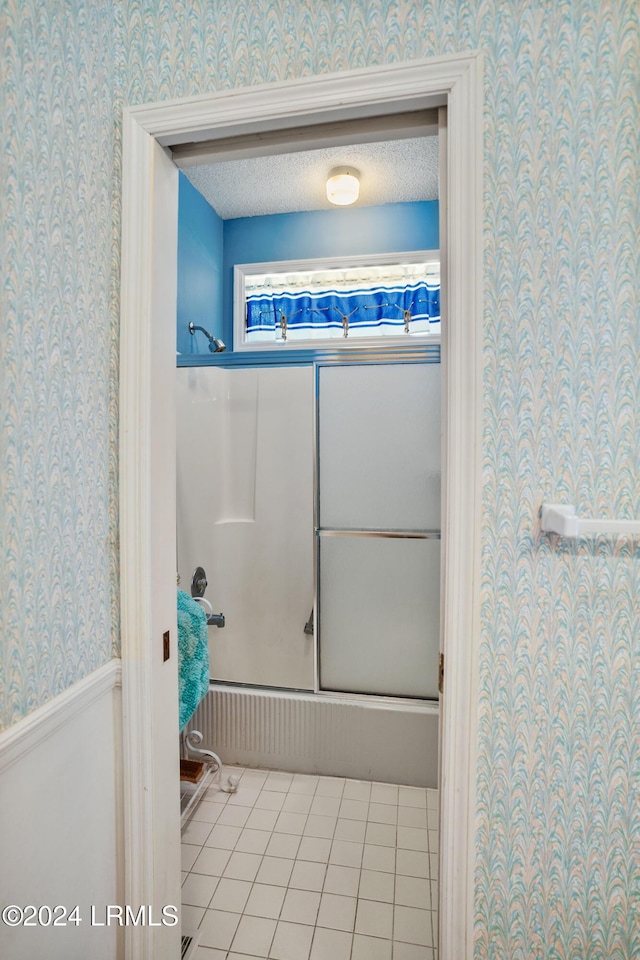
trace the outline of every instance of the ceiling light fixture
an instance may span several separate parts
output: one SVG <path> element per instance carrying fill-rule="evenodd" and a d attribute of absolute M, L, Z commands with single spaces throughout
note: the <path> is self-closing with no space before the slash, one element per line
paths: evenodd
<path fill-rule="evenodd" d="M 326 185 L 327 200 L 336 205 L 348 205 L 357 201 L 359 196 L 359 171 L 354 168 L 348 167 L 337 167 L 330 170 Z"/>

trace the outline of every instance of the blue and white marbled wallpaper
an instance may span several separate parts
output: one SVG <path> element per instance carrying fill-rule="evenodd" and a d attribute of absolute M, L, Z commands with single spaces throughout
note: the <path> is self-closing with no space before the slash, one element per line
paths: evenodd
<path fill-rule="evenodd" d="M 485 56 L 483 517 L 482 524 L 482 609 L 475 914 L 477 960 L 627 960 L 640 955 L 640 550 L 630 539 L 552 544 L 538 535 L 537 509 L 544 498 L 577 503 L 584 513 L 640 516 L 640 295 L 640 11 L 636 0 L 306 0 L 202 0 L 39 3 L 4 0 L 7 145 L 3 182 L 9 184 L 3 255 L 5 269 L 2 385 L 4 516 L 2 601 L 8 698 L 5 723 L 17 719 L 108 657 L 117 629 L 117 573 L 115 455 L 117 246 L 112 242 L 119 218 L 118 132 L 122 105 L 458 51 L 482 50 Z"/>
<path fill-rule="evenodd" d="M 115 151 L 113 12 L 108 3 L 42 2 L 0 2 L 0 112 L 2 119 L 0 260 L 2 273 L 0 309 L 0 729 L 7 727 L 109 660 L 117 650 L 118 607 L 117 556 L 117 250 L 118 166 Z"/>

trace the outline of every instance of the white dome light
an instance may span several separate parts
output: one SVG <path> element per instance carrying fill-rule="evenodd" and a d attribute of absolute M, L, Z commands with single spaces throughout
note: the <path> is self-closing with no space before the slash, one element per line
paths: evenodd
<path fill-rule="evenodd" d="M 326 184 L 327 199 L 332 203 L 336 205 L 348 205 L 357 201 L 359 196 L 359 171 L 353 168 L 347 167 L 336 167 L 330 171 Z"/>

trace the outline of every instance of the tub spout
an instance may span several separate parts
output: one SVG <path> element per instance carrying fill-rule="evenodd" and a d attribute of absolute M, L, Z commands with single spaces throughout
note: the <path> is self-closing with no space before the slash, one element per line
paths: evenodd
<path fill-rule="evenodd" d="M 218 614 L 212 614 L 207 617 L 207 624 L 210 626 L 215 626 L 221 628 L 225 628 L 225 616 L 222 612 Z"/>

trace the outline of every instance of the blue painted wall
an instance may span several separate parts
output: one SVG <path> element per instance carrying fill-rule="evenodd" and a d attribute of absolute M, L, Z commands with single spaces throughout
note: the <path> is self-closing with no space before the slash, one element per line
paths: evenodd
<path fill-rule="evenodd" d="M 345 255 L 373 254 L 439 248 L 438 201 L 422 201 L 282 214 L 224 220 L 223 338 L 230 348 L 233 341 L 233 266 L 238 263 L 256 263 L 283 260 L 293 260 Z"/>
<path fill-rule="evenodd" d="M 177 351 L 182 354 L 203 353 L 209 355 L 207 338 L 201 333 L 189 334 L 188 322 L 203 326 L 214 336 L 222 337 L 223 295 L 223 221 L 209 204 L 180 171 L 179 178 L 177 297 Z"/>
<path fill-rule="evenodd" d="M 180 172 L 178 228 L 178 260 L 177 349 L 186 363 L 194 353 L 207 362 L 228 363 L 235 360 L 231 349 L 233 342 L 233 266 L 238 263 L 254 263 L 345 255 L 371 254 L 422 249 L 439 249 L 438 201 L 426 201 L 292 213 L 223 220 Z M 209 352 L 207 340 L 201 333 L 191 336 L 188 331 L 188 321 L 204 326 L 228 345 L 226 353 L 213 355 Z M 284 361 L 282 354 L 269 353 L 263 359 L 269 363 Z M 300 350 L 286 354 L 291 362 L 299 361 Z"/>

